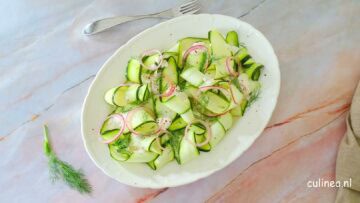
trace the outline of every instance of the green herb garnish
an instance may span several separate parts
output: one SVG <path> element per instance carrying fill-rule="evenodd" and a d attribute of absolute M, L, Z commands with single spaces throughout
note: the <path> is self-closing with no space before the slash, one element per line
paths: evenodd
<path fill-rule="evenodd" d="M 92 189 L 92 188 L 82 171 L 74 169 L 71 165 L 59 159 L 53 151 L 49 142 L 48 136 L 49 136 L 48 128 L 45 124 L 44 127 L 44 139 L 43 146 L 45 155 L 48 157 L 48 163 L 51 181 L 54 182 L 60 179 L 64 181 L 67 185 L 81 193 L 91 193 Z"/>
<path fill-rule="evenodd" d="M 239 90 L 241 90 L 241 86 L 239 81 L 238 78 L 235 78 L 231 80 L 231 83 Z"/>
<path fill-rule="evenodd" d="M 255 91 L 251 93 L 249 98 L 248 101 L 248 106 L 249 106 L 255 102 L 259 97 L 259 95 L 260 91 L 258 90 Z"/>

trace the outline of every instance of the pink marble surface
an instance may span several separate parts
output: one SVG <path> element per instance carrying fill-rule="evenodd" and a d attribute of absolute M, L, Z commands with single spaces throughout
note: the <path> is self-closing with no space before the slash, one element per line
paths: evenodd
<path fill-rule="evenodd" d="M 138 0 L 118 1 L 87 0 L 52 2 L 40 0 L 1 1 L 0 6 L 1 24 L 0 39 L 0 152 L 0 202 L 199 202 L 334 202 L 336 188 L 307 188 L 306 181 L 321 178 L 334 180 L 335 159 L 338 145 L 345 131 L 344 120 L 349 108 L 353 91 L 360 78 L 360 23 L 359 19 L 360 2 L 348 0 L 338 1 L 315 0 L 291 1 L 280 0 L 236 1 L 202 1 L 202 12 L 227 14 L 247 21 L 263 32 L 272 44 L 279 58 L 282 75 L 282 86 L 278 105 L 268 127 L 254 145 L 228 167 L 204 179 L 180 187 L 155 190 L 129 187 L 109 178 L 96 168 L 85 152 L 80 135 L 80 114 L 82 102 L 91 81 L 102 64 L 118 47 L 140 31 L 161 21 L 156 19 L 145 20 L 127 24 L 97 36 L 85 37 L 80 34 L 82 26 L 93 19 L 122 14 L 139 14 L 163 9 L 175 5 L 176 1 L 142 1 Z M 94 188 L 92 196 L 82 196 L 61 183 L 51 184 L 48 178 L 46 158 L 42 154 L 42 139 L 41 126 L 47 122 L 51 130 L 55 150 L 61 158 L 84 170 Z"/>

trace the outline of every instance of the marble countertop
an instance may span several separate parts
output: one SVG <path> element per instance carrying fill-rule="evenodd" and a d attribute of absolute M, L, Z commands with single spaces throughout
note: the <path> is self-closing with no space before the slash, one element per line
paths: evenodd
<path fill-rule="evenodd" d="M 268 126 L 252 147 L 226 168 L 206 178 L 184 186 L 157 190 L 133 188 L 119 183 L 103 174 L 92 162 L 86 153 L 80 135 L 80 115 L 83 99 L 94 76 L 106 59 L 120 46 L 139 32 L 162 21 L 158 19 L 147 19 L 123 25 L 104 33 L 91 37 L 81 36 L 81 29 L 86 23 L 96 19 L 116 15 L 140 14 L 162 10 L 179 3 L 175 1 L 157 0 L 118 0 L 64 0 L 60 2 L 41 0 L 21 0 L 17 1 L 1 1 L 0 6 L 1 27 L 0 36 L 0 126 L 0 202 L 205 202 L 333 202 L 336 194 L 336 188 L 308 188 L 307 181 L 320 179 L 334 180 L 337 147 L 345 131 L 345 118 L 350 106 L 353 93 L 360 78 L 360 23 L 359 19 L 360 2 L 349 0 L 306 0 L 300 1 L 278 0 L 202 1 L 202 13 L 218 13 L 236 17 L 250 23 L 262 32 L 272 44 L 279 59 L 282 76 L 282 84 L 278 105 Z M 81 195 L 61 183 L 51 184 L 48 177 L 47 163 L 42 151 L 42 126 L 45 122 L 49 125 L 55 150 L 61 158 L 84 170 L 94 188 L 91 196 Z"/>

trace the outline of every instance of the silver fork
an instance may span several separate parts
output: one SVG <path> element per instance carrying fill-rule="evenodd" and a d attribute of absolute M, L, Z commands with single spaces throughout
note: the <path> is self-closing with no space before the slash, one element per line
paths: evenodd
<path fill-rule="evenodd" d="M 199 11 L 200 7 L 198 3 L 198 0 L 194 0 L 183 3 L 183 4 L 167 10 L 160 12 L 146 15 L 128 16 L 120 16 L 108 18 L 103 19 L 92 22 L 85 26 L 83 30 L 83 34 L 88 35 L 90 35 L 98 33 L 123 23 L 141 19 L 148 18 L 169 18 L 176 17 L 182 15 L 189 14 L 193 14 Z"/>

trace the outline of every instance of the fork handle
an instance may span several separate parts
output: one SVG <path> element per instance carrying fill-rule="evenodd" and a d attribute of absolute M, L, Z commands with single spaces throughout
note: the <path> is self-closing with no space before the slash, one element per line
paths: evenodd
<path fill-rule="evenodd" d="M 105 30 L 113 27 L 117 25 L 136 20 L 147 18 L 161 18 L 165 17 L 162 15 L 158 15 L 161 13 L 155 13 L 153 14 L 144 15 L 130 16 L 120 16 L 108 18 L 103 19 L 95 21 L 89 24 L 84 28 L 83 33 L 87 35 L 95 34 L 101 32 Z"/>

